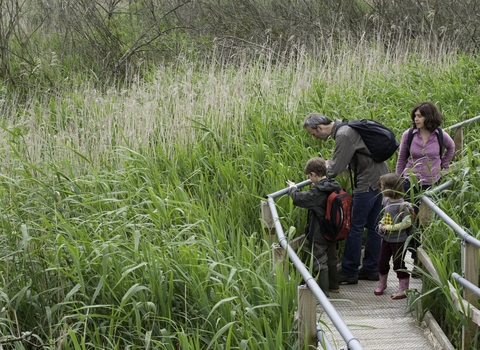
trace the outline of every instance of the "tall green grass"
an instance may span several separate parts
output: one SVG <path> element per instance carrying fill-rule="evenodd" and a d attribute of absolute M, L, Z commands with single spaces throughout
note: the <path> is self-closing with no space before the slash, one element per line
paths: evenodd
<path fill-rule="evenodd" d="M 26 104 L 18 104 L 13 95 L 2 104 L 0 202 L 2 211 L 1 234 L 0 341 L 31 331 L 30 342 L 50 348 L 75 349 L 107 348 L 118 349 L 264 349 L 297 347 L 295 318 L 297 277 L 293 272 L 288 280 L 273 271 L 269 247 L 260 222 L 260 201 L 265 195 L 283 188 L 287 179 L 302 181 L 304 163 L 319 152 L 328 159 L 333 149 L 333 142 L 321 143 L 310 138 L 301 127 L 305 115 L 316 110 L 336 118 L 376 118 L 393 128 L 399 136 L 409 125 L 409 110 L 420 100 L 431 99 L 445 112 L 446 126 L 477 115 L 480 63 L 476 58 L 410 50 L 386 52 L 382 49 L 359 47 L 351 51 L 325 53 L 320 60 L 305 54 L 281 62 L 259 61 L 232 67 L 211 62 L 180 61 L 176 66 L 159 66 L 156 72 L 130 90 L 99 93 L 87 81 L 56 96 L 38 95 Z M 466 187 L 461 198 L 453 195 L 441 205 L 459 206 L 470 200 L 474 211 L 478 185 L 475 133 L 466 133 L 473 146 L 466 147 L 463 170 L 455 173 Z M 284 197 L 277 201 L 283 226 L 303 230 L 305 213 Z M 456 239 L 439 226 L 432 226 L 432 244 L 427 245 L 433 255 Z M 475 232 L 478 228 L 469 215 L 454 208 L 459 222 Z M 455 328 L 459 314 L 446 319 Z M 28 348 L 26 341 L 14 343 L 17 348 Z M 456 258 L 438 264 L 456 265 Z M 449 306 L 438 314 L 455 313 Z M 393 169 L 395 158 L 388 163 Z"/>

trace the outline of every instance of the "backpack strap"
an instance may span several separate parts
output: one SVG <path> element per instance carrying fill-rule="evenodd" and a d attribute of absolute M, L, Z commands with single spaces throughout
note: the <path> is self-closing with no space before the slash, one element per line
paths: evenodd
<path fill-rule="evenodd" d="M 440 158 L 442 158 L 444 152 L 443 135 L 443 131 L 439 126 L 437 129 L 437 139 L 439 144 L 440 154 Z M 407 147 L 410 154 L 411 154 L 410 149 L 413 139 L 413 132 L 414 128 L 410 128 L 409 131 L 407 141 Z"/>
<path fill-rule="evenodd" d="M 344 119 L 337 125 L 336 129 L 335 127 L 335 132 L 332 136 L 334 137 L 332 138 L 335 138 L 338 131 L 340 127 L 345 126 L 343 125 L 348 125 L 348 120 Z"/>
<path fill-rule="evenodd" d="M 442 158 L 444 152 L 445 146 L 444 148 L 443 137 L 443 131 L 439 126 L 437 129 L 437 138 L 439 143 L 440 151 L 440 158 Z"/>
<path fill-rule="evenodd" d="M 352 171 L 351 165 L 349 163 L 348 167 L 351 183 L 352 193 L 357 184 L 357 178 L 356 171 Z M 337 126 L 333 135 L 333 138 L 337 137 L 336 136 L 336 134 L 340 127 L 345 126 L 343 125 L 348 125 L 348 120 L 344 119 L 337 125 Z M 356 153 L 357 152 L 355 152 L 354 157 Z"/>
<path fill-rule="evenodd" d="M 414 128 L 409 128 L 409 131 L 407 141 L 407 146 L 409 153 L 411 153 L 410 150 L 413 139 L 413 132 Z"/>

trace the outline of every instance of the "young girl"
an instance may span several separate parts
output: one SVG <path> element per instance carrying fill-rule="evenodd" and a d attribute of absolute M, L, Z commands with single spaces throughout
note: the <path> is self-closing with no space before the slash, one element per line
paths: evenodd
<path fill-rule="evenodd" d="M 381 249 L 378 263 L 379 277 L 379 281 L 378 285 L 374 291 L 374 295 L 382 295 L 387 286 L 387 279 L 390 266 L 390 258 L 393 258 L 393 268 L 396 273 L 399 280 L 399 287 L 396 293 L 391 295 L 391 299 L 401 299 L 406 298 L 405 292 L 409 287 L 409 280 L 410 276 L 406 269 L 404 258 L 406 251 L 405 242 L 408 236 L 407 229 L 412 225 L 411 210 L 411 204 L 404 200 L 403 180 L 398 174 L 390 173 L 380 177 L 380 186 L 383 196 L 383 216 L 378 225 L 378 233 L 382 236 Z"/>

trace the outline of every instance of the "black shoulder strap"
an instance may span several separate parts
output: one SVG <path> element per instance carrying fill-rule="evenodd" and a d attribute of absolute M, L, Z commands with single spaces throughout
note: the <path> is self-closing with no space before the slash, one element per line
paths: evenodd
<path fill-rule="evenodd" d="M 413 140 L 413 130 L 415 129 L 411 128 L 409 130 L 407 141 L 407 147 L 409 152 L 410 152 L 410 148 Z"/>
<path fill-rule="evenodd" d="M 443 135 L 443 131 L 439 126 L 437 129 L 437 136 L 439 144 L 440 154 L 440 158 L 442 158 L 444 152 Z"/>
<path fill-rule="evenodd" d="M 333 136 L 332 134 L 333 138 L 335 138 L 336 134 L 337 133 L 339 128 L 345 125 L 348 125 L 348 120 L 344 119 L 343 118 L 342 122 L 339 123 L 335 129 L 335 132 Z"/>
<path fill-rule="evenodd" d="M 356 185 L 357 181 L 356 176 L 356 172 L 352 171 L 351 166 L 349 163 L 348 167 L 351 183 L 352 193 Z M 333 135 L 334 139 L 339 128 L 350 123 L 349 122 L 347 119 L 343 119 L 341 123 L 338 124 L 335 130 L 335 134 Z"/>
<path fill-rule="evenodd" d="M 439 145 L 440 153 L 440 157 L 442 157 L 444 152 L 443 135 L 443 131 L 439 126 L 437 129 L 437 137 Z M 407 147 L 409 152 L 410 152 L 410 148 L 413 140 L 413 128 L 410 128 L 407 140 Z"/>

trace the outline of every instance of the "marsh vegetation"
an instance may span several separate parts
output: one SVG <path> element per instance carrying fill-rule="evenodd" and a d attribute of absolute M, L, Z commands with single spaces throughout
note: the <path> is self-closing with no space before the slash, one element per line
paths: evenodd
<path fill-rule="evenodd" d="M 1 284 L 0 291 L 0 344 L 10 348 L 87 349 L 296 349 L 295 319 L 297 276 L 292 273 L 290 281 L 273 278 L 270 254 L 260 220 L 260 199 L 284 186 L 286 178 L 301 181 L 304 161 L 320 152 L 329 158 L 334 143 L 320 143 L 310 138 L 302 129 L 303 116 L 315 110 L 336 118 L 376 118 L 392 128 L 398 135 L 409 126 L 409 111 L 419 100 L 432 100 L 444 112 L 446 126 L 479 115 L 480 63 L 472 27 L 451 31 L 457 17 L 454 11 L 448 17 L 440 0 L 433 16 L 429 11 L 407 23 L 422 22 L 423 33 L 406 26 L 384 2 L 345 1 L 339 10 L 332 1 L 324 10 L 309 2 L 300 2 L 293 8 L 291 2 L 202 2 L 104 1 L 22 2 L 7 0 L 2 2 L 3 16 L 11 15 L 11 37 L 2 30 L 4 51 L 0 103 L 2 118 L 0 133 Z M 455 185 L 437 199 L 438 204 L 472 235 L 478 235 L 479 188 L 479 144 L 475 125 L 466 130 L 465 145 L 457 169 L 448 176 L 456 179 Z M 426 232 L 425 248 L 445 271 L 460 271 L 460 249 L 449 249 L 459 241 L 441 222 L 434 222 Z M 456 311 L 444 287 L 434 284 L 421 301 L 431 308 L 454 343 L 459 341 L 463 316 Z M 284 198 L 277 203 L 285 227 L 303 228 L 304 213 Z M 450 6 L 464 6 L 463 15 L 475 16 L 466 8 L 475 2 L 459 1 Z M 337 12 L 336 21 L 324 23 L 321 16 Z"/>

